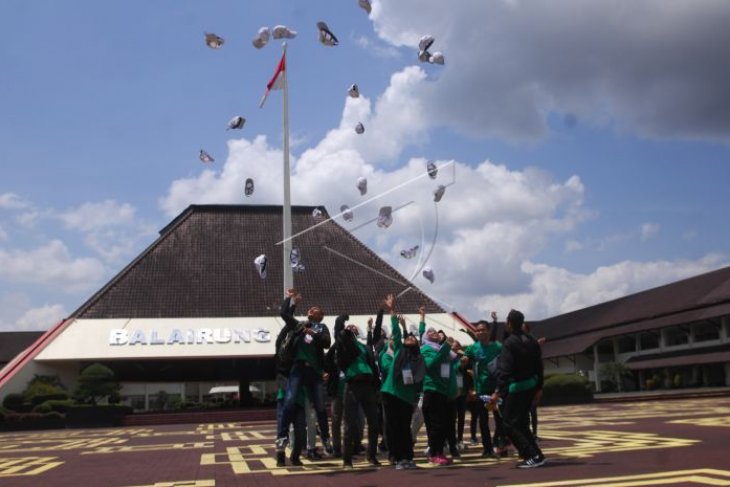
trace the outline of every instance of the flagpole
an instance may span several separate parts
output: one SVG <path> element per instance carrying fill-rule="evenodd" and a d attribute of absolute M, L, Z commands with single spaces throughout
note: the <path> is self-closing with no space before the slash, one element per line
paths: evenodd
<path fill-rule="evenodd" d="M 284 61 L 283 81 L 283 177 L 283 237 L 284 241 L 283 248 L 283 293 L 286 297 L 287 290 L 294 287 L 293 276 L 293 269 L 290 263 L 290 255 L 292 247 L 291 235 L 292 233 L 291 210 L 290 181 L 289 140 L 288 113 L 288 66 L 286 62 L 286 55 L 287 45 L 284 41 L 282 45 Z"/>

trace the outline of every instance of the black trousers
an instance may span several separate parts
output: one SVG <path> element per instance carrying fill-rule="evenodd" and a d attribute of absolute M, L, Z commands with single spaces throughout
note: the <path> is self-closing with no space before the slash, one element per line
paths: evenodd
<path fill-rule="evenodd" d="M 378 412 L 376 396 L 377 389 L 372 381 L 351 381 L 346 384 L 344 394 L 344 416 L 343 461 L 351 461 L 353 453 L 353 439 L 358 435 L 359 425 L 358 417 L 360 406 L 365 414 L 368 430 L 368 443 L 367 454 L 368 458 L 375 458 L 377 453 L 378 425 Z"/>
<path fill-rule="evenodd" d="M 448 434 L 448 422 L 451 417 L 448 406 L 448 399 L 446 395 L 433 391 L 424 391 L 423 398 L 423 414 L 427 430 L 428 444 L 431 456 L 443 455 L 443 447 Z"/>
<path fill-rule="evenodd" d="M 501 407 L 505 432 L 510 439 L 522 458 L 526 459 L 542 454 L 530 429 L 529 422 L 529 414 L 535 392 L 535 388 L 530 390 L 510 393 L 507 394 Z"/>
<path fill-rule="evenodd" d="M 393 457 L 396 462 L 402 460 L 413 460 L 413 444 L 410 426 L 414 409 L 414 405 L 404 401 L 393 395 L 386 393 L 382 393 L 382 399 L 385 415 L 387 419 L 385 425 L 386 431 L 385 435 L 389 452 Z"/>
<path fill-rule="evenodd" d="M 465 425 L 466 403 L 466 395 L 461 395 L 456 398 L 457 431 L 456 430 L 457 441 L 462 443 Z"/>

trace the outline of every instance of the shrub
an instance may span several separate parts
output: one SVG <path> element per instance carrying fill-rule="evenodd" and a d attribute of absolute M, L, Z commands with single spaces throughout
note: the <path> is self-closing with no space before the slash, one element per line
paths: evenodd
<path fill-rule="evenodd" d="M 115 379 L 113 371 L 109 368 L 99 363 L 95 363 L 85 368 L 79 376 L 78 385 L 74 395 L 77 400 L 84 403 L 96 404 L 97 400 L 107 397 L 114 394 L 118 394 L 121 388 L 119 382 Z"/>
<path fill-rule="evenodd" d="M 544 381 L 543 390 L 543 404 L 565 404 L 591 402 L 593 396 L 592 387 L 585 377 L 577 374 L 556 374 Z"/>
<path fill-rule="evenodd" d="M 35 413 L 39 413 L 43 414 L 52 412 L 53 411 L 50 405 L 46 402 L 44 402 L 33 407 L 32 412 Z"/>
<path fill-rule="evenodd" d="M 2 406 L 7 409 L 13 411 L 20 411 L 23 407 L 23 395 L 16 393 L 9 393 L 3 400 Z"/>
<path fill-rule="evenodd" d="M 61 413 L 65 413 L 69 407 L 73 406 L 76 403 L 71 399 L 67 399 L 63 400 L 50 400 L 43 403 L 50 407 L 51 411 L 55 411 Z"/>
<path fill-rule="evenodd" d="M 42 376 L 36 375 L 28 384 L 22 394 L 24 401 L 33 405 L 37 405 L 49 399 L 64 399 L 69 397 L 66 391 L 61 385 L 57 377 L 53 376 Z"/>

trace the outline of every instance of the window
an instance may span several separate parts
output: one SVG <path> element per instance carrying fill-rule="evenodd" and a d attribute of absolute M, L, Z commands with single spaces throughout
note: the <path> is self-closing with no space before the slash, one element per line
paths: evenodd
<path fill-rule="evenodd" d="M 719 320 L 707 320 L 693 324 L 694 335 L 696 343 L 697 342 L 716 340 L 720 338 L 720 324 Z"/>
<path fill-rule="evenodd" d="M 659 348 L 659 333 L 656 331 L 650 331 L 648 332 L 642 332 L 639 336 L 640 346 L 640 350 L 646 350 Z"/>
<path fill-rule="evenodd" d="M 681 325 L 664 329 L 665 343 L 667 347 L 683 345 L 689 343 L 689 327 L 686 325 Z"/>
<path fill-rule="evenodd" d="M 619 337 L 618 342 L 618 353 L 622 354 L 625 353 L 636 352 L 636 340 L 635 335 L 627 335 Z"/>

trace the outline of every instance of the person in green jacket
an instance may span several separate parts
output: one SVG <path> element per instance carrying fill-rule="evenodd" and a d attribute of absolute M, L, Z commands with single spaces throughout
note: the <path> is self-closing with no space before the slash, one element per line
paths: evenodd
<path fill-rule="evenodd" d="M 472 369 L 474 386 L 477 397 L 490 396 L 494 393 L 496 386 L 496 378 L 493 372 L 496 365 L 496 360 L 502 349 L 502 344 L 497 341 L 492 341 L 492 325 L 486 321 L 482 320 L 476 323 L 476 342 L 465 349 L 465 356 L 468 360 L 468 364 Z M 487 408 L 484 404 L 477 408 L 482 439 L 482 457 L 495 457 L 493 440 L 490 433 Z M 500 443 L 503 435 L 501 419 L 495 413 L 495 443 Z"/>
<path fill-rule="evenodd" d="M 433 327 L 427 327 L 422 339 L 421 353 L 423 356 L 426 367 L 426 373 L 423 384 L 423 413 L 427 429 L 429 452 L 429 462 L 435 465 L 447 465 L 453 462 L 443 454 L 444 444 L 447 438 L 449 413 L 448 406 L 448 398 L 452 372 L 452 362 L 457 358 L 457 354 L 452 351 L 450 345 L 439 336 L 439 332 Z"/>
<path fill-rule="evenodd" d="M 382 370 L 384 378 L 381 390 L 386 419 L 386 435 L 388 450 L 398 470 L 416 468 L 413 458 L 413 442 L 410 429 L 411 418 L 418 399 L 418 389 L 425 375 L 425 363 L 421 355 L 417 339 L 413 334 L 406 333 L 405 319 L 396 315 L 396 297 L 391 294 L 385 300 L 386 309 L 391 316 L 391 338 L 390 347 L 381 354 L 381 363 L 387 364 Z M 403 329 L 402 335 L 400 325 Z"/>

